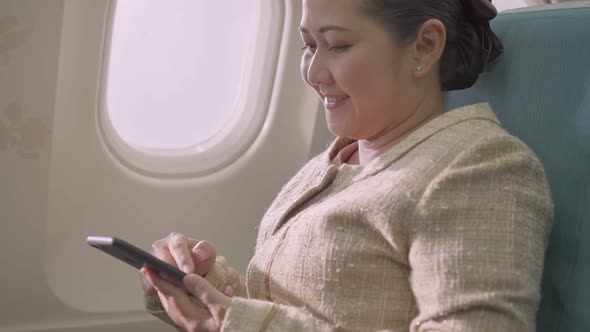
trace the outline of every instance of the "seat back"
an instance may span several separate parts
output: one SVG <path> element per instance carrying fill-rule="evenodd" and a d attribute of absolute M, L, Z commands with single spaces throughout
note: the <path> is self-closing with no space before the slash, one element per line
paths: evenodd
<path fill-rule="evenodd" d="M 445 110 L 477 102 L 489 102 L 505 128 L 528 144 L 538 155 L 545 168 L 555 205 L 555 220 L 546 257 L 542 286 L 542 298 L 537 317 L 537 330 L 545 332 L 552 331 L 590 331 L 590 1 L 577 1 L 556 5 L 550 5 L 524 10 L 502 13 L 492 23 L 492 27 L 505 45 L 505 53 L 482 74 L 474 86 L 466 90 L 449 92 L 445 96 Z"/>

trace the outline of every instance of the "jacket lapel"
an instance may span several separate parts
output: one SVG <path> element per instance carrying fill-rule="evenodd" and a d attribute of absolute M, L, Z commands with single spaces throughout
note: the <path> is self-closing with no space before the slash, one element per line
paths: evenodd
<path fill-rule="evenodd" d="M 417 129 L 389 150 L 373 160 L 355 177 L 354 182 L 364 179 L 378 173 L 391 165 L 403 157 L 418 146 L 427 141 L 438 133 L 461 122 L 477 119 L 485 119 L 499 124 L 498 120 L 488 104 L 481 103 L 462 107 L 445 113 L 433 119 Z"/>
<path fill-rule="evenodd" d="M 268 210 L 261 223 L 261 229 L 264 233 L 264 239 L 278 231 L 286 222 L 292 211 L 329 186 L 334 180 L 338 172 L 338 167 L 332 164 L 331 160 L 339 150 L 351 142 L 350 139 L 339 137 L 332 143 L 331 147 L 313 160 L 292 178 L 284 188 Z M 418 146 L 431 138 L 439 132 L 456 124 L 473 119 L 485 119 L 500 124 L 488 104 L 476 104 L 462 107 L 440 115 L 417 129 L 396 145 L 369 163 L 364 168 L 352 181 L 356 182 L 378 173 L 391 165 Z"/>
<path fill-rule="evenodd" d="M 335 179 L 338 171 L 336 166 L 331 163 L 330 158 L 332 151 L 337 149 L 344 143 L 341 138 L 337 138 L 327 150 L 313 160 L 294 176 L 281 191 L 278 197 L 276 198 L 264 217 L 261 226 L 266 229 L 265 234 L 265 238 L 275 233 L 284 225 L 291 213 L 299 206 L 304 203 L 329 186 Z"/>

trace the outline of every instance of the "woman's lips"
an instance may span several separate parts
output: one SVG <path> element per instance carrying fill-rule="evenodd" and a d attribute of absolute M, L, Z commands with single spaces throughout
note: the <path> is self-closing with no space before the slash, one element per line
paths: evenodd
<path fill-rule="evenodd" d="M 324 96 L 323 101 L 325 108 L 329 110 L 332 110 L 337 108 L 346 102 L 350 97 L 346 95 L 344 96 Z"/>

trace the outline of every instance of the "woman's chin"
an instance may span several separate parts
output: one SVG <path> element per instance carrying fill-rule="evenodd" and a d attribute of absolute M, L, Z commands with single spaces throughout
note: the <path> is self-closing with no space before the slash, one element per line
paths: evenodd
<path fill-rule="evenodd" d="M 347 130 L 348 128 L 340 123 L 336 123 L 329 121 L 328 120 L 327 126 L 329 130 L 334 136 L 339 137 L 349 137 L 350 133 L 350 130 Z"/>

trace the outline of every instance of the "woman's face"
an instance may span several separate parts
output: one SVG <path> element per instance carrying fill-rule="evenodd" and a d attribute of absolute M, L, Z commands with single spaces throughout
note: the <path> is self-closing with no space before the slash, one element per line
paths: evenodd
<path fill-rule="evenodd" d="M 408 118 L 416 107 L 412 75 L 415 65 L 407 48 L 397 44 L 389 33 L 375 19 L 364 14 L 358 7 L 361 0 L 303 0 L 303 9 L 301 23 L 301 36 L 306 46 L 302 55 L 301 68 L 302 77 L 319 94 L 325 107 L 328 126 L 333 134 L 356 139 L 371 140 L 389 129 L 394 128 Z"/>

